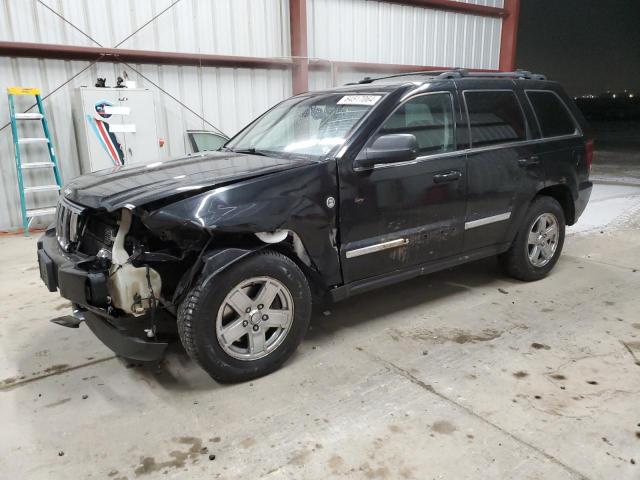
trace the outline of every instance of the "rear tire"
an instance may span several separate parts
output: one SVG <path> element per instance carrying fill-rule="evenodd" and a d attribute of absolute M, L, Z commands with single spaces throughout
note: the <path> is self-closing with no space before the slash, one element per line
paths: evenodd
<path fill-rule="evenodd" d="M 181 304 L 178 313 L 178 332 L 188 355 L 215 379 L 223 383 L 247 381 L 275 371 L 291 356 L 301 341 L 308 328 L 311 312 L 311 294 L 306 277 L 293 261 L 280 253 L 264 250 L 233 265 L 209 282 L 197 284 Z"/>
<path fill-rule="evenodd" d="M 526 213 L 515 239 L 509 250 L 499 256 L 499 261 L 507 274 L 517 279 L 525 281 L 534 281 L 545 277 L 550 272 L 557 262 L 562 250 L 565 236 L 565 218 L 563 209 L 554 198 L 547 196 L 539 196 L 534 199 Z"/>

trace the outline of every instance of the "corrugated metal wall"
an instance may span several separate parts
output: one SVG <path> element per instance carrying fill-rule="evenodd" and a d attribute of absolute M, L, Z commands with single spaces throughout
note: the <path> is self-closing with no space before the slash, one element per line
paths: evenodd
<path fill-rule="evenodd" d="M 289 1 L 282 0 L 0 0 L 0 41 L 13 41 L 195 53 L 271 57 L 290 56 Z M 182 154 L 186 151 L 184 131 L 189 128 L 211 129 L 208 123 L 231 135 L 273 104 L 292 94 L 291 71 L 284 70 L 245 69 L 116 64 L 0 57 L 0 89 L 12 85 L 40 87 L 44 95 L 52 94 L 45 100 L 64 179 L 68 180 L 79 174 L 79 162 L 71 111 L 74 88 L 83 85 L 94 85 L 96 77 L 106 77 L 110 86 L 125 70 L 130 79 L 154 92 L 159 137 L 168 140 L 162 151 L 165 158 Z M 501 23 L 499 19 L 406 6 L 370 0 L 307 0 L 309 56 L 313 58 L 382 63 L 497 68 Z M 6 127 L 9 109 L 5 100 L 0 101 L 0 136 L 0 230 L 21 225 L 10 129 Z M 310 71 L 310 89 L 318 89 L 353 81 L 376 72 L 339 72 L 333 77 L 329 71 Z M 29 145 L 25 154 L 29 161 L 38 161 L 45 152 L 41 146 Z M 502 7 L 502 0 L 465 0 L 471 3 Z M 27 181 L 38 182 L 37 173 L 29 172 Z M 44 200 L 32 206 L 43 206 L 54 201 L 40 196 Z"/>
<path fill-rule="evenodd" d="M 309 56 L 330 60 L 381 63 L 493 69 L 498 69 L 501 27 L 501 19 L 417 7 L 370 0 L 308 0 L 308 24 Z M 466 3 L 480 3 L 491 6 L 501 6 L 501 0 L 476 1 Z"/>
<path fill-rule="evenodd" d="M 256 56 L 287 56 L 289 51 L 288 16 L 288 0 L 59 0 L 2 0 L 0 7 L 0 40 L 91 46 L 116 47 L 134 49 Z"/>
<path fill-rule="evenodd" d="M 289 56 L 288 0 L 181 0 L 143 28 L 146 23 L 173 4 L 175 0 L 42 0 L 1 0 L 0 5 L 0 41 L 12 41 L 79 45 L 196 53 L 275 57 Z M 159 137 L 167 140 L 162 152 L 164 158 L 181 155 L 187 151 L 185 129 L 212 129 L 208 122 L 230 136 L 272 105 L 292 94 L 291 73 L 287 70 L 246 69 L 154 65 L 131 65 L 132 69 L 122 64 L 51 60 L 0 57 L 0 89 L 13 85 L 38 86 L 45 95 L 55 91 L 44 103 L 52 128 L 53 138 L 65 181 L 74 178 L 80 171 L 71 108 L 75 88 L 82 85 L 93 85 L 97 77 L 106 77 L 110 86 L 124 72 L 141 87 L 149 88 L 154 94 Z M 0 131 L 0 230 L 21 225 L 10 127 Z M 24 152 L 29 161 L 46 160 L 46 150 L 40 145 L 27 145 Z M 26 182 L 42 184 L 47 177 L 42 171 L 27 171 Z M 39 193 L 32 205 L 36 207 L 54 204 L 55 196 Z M 0 128 L 8 122 L 8 104 L 0 98 Z M 39 136 L 33 123 L 22 122 L 21 127 L 26 136 Z M 24 97 L 24 105 L 32 105 Z M 62 19 L 46 7 L 53 9 Z"/>

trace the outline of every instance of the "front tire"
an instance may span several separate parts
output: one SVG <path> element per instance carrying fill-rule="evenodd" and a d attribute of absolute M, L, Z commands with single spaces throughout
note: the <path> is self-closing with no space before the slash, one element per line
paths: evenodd
<path fill-rule="evenodd" d="M 538 196 L 529 207 L 514 241 L 508 251 L 499 256 L 499 260 L 507 274 L 517 279 L 525 281 L 534 281 L 545 277 L 550 272 L 557 262 L 562 250 L 565 236 L 565 218 L 563 209 L 554 198 L 547 196 Z"/>
<path fill-rule="evenodd" d="M 245 381 L 265 375 L 279 368 L 293 353 L 301 341 L 308 327 L 311 313 L 311 293 L 305 275 L 291 259 L 279 253 L 271 251 L 262 251 L 243 260 L 223 272 L 210 282 L 197 284 L 181 304 L 178 314 L 178 331 L 182 342 L 188 354 L 213 378 L 224 383 Z"/>

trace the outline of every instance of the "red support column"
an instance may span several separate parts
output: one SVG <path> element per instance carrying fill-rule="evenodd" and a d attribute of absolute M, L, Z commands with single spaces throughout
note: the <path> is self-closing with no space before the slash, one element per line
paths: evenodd
<path fill-rule="evenodd" d="M 502 71 L 515 71 L 517 38 L 520 7 L 520 0 L 504 0 L 504 9 L 506 13 L 505 17 L 503 18 L 500 49 L 499 68 Z"/>
<path fill-rule="evenodd" d="M 304 92 L 309 90 L 308 72 L 307 27 L 306 4 L 306 0 L 289 0 L 290 26 L 291 52 L 293 59 L 292 77 L 293 95 Z"/>

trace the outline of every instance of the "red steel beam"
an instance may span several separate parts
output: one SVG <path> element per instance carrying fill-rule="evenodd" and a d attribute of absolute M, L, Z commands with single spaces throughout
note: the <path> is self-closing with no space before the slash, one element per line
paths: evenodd
<path fill-rule="evenodd" d="M 250 68 L 287 69 L 292 67 L 292 60 L 284 58 L 268 58 L 171 52 L 121 49 L 94 47 L 85 47 L 68 45 L 43 44 L 20 42 L 0 42 L 0 56 L 42 58 L 53 59 L 116 62 L 124 62 L 142 64 L 156 64 L 190 66 L 212 66 L 236 68 Z"/>
<path fill-rule="evenodd" d="M 450 0 L 382 0 L 384 2 L 428 8 L 461 13 L 473 14 L 481 16 L 494 17 L 502 17 L 506 15 L 506 10 L 503 8 L 493 7 L 473 4 Z"/>
<path fill-rule="evenodd" d="M 355 71 L 387 73 L 403 73 L 423 71 L 447 71 L 455 69 L 450 67 L 398 64 L 376 63 L 360 62 L 338 61 L 331 62 L 327 60 L 313 59 L 310 62 L 310 68 L 314 70 L 330 69 L 333 64 L 334 69 L 338 69 L 344 71 Z M 494 72 L 497 70 L 475 69 L 471 68 L 466 70 L 478 72 Z"/>
<path fill-rule="evenodd" d="M 520 0 L 504 0 L 504 6 L 507 13 L 502 23 L 502 29 L 500 47 L 499 69 L 502 71 L 514 71 L 516 67 L 516 56 L 517 38 L 520 7 Z"/>
<path fill-rule="evenodd" d="M 308 60 L 307 29 L 306 0 L 289 0 L 291 54 L 293 62 L 292 78 L 293 95 L 308 91 L 309 87 L 309 77 L 308 73 L 309 67 Z"/>

